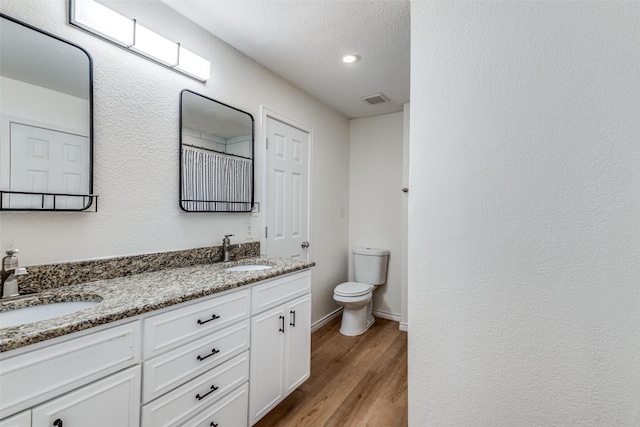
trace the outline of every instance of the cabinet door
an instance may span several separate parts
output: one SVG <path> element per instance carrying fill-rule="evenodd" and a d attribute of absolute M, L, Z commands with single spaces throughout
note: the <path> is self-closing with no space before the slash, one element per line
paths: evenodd
<path fill-rule="evenodd" d="M 33 408 L 32 427 L 115 427 L 137 427 L 139 423 L 140 381 L 140 367 L 136 366 L 112 375 Z"/>
<path fill-rule="evenodd" d="M 285 333 L 288 326 L 286 322 L 288 317 L 285 312 L 285 307 L 281 306 L 252 317 L 251 334 L 250 403 L 250 418 L 252 424 L 263 416 L 283 398 L 283 390 L 285 347 Z"/>
<path fill-rule="evenodd" d="M 287 304 L 286 311 L 288 320 L 287 325 L 286 339 L 287 343 L 285 359 L 285 396 L 289 394 L 310 377 L 311 329 L 311 294 L 297 299 Z"/>
<path fill-rule="evenodd" d="M 28 410 L 13 416 L 0 421 L 0 427 L 31 427 L 31 410 Z"/>

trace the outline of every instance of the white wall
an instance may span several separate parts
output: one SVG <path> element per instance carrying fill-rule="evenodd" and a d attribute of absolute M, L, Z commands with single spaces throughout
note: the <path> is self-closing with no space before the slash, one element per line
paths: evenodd
<path fill-rule="evenodd" d="M 390 253 L 387 280 L 386 284 L 377 288 L 374 294 L 373 308 L 378 314 L 398 321 L 402 318 L 401 289 L 402 244 L 402 214 L 403 192 L 402 194 L 404 116 L 403 112 L 352 120 L 350 138 L 349 186 L 350 190 L 349 209 L 349 247 L 372 247 L 388 249 Z M 349 253 L 349 278 L 353 281 L 353 255 Z"/>
<path fill-rule="evenodd" d="M 409 418 L 411 426 L 538 426 L 543 425 L 640 426 L 640 25 L 640 2 L 412 2 L 411 139 L 411 195 L 409 201 Z"/>
<path fill-rule="evenodd" d="M 310 258 L 318 263 L 313 271 L 314 321 L 335 309 L 331 296 L 334 284 L 347 279 L 348 220 L 340 216 L 340 206 L 347 206 L 348 188 L 335 183 L 348 181 L 349 120 L 298 89 L 157 1 L 132 1 L 121 4 L 134 10 L 140 22 L 212 61 L 211 80 L 204 85 L 84 32 L 67 24 L 67 2 L 63 0 L 2 0 L 0 11 L 80 45 L 90 53 L 94 61 L 95 191 L 99 196 L 98 213 L 29 213 L 3 212 L 0 219 L 0 247 L 3 251 L 12 241 L 21 251 L 21 264 L 30 265 L 177 250 L 221 244 L 224 234 L 235 233 L 234 241 L 245 241 L 246 222 L 252 222 L 253 230 L 261 230 L 262 216 L 252 217 L 248 214 L 184 213 L 178 207 L 178 188 L 179 94 L 182 89 L 189 89 L 251 113 L 256 121 L 257 163 L 257 201 L 261 198 L 261 160 L 260 109 L 261 105 L 306 125 L 314 130 L 312 198 L 313 250 Z"/>

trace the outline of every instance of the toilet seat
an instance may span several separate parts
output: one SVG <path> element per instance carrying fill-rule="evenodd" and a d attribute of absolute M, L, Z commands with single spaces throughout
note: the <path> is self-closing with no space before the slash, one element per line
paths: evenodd
<path fill-rule="evenodd" d="M 357 282 L 346 282 L 338 285 L 334 290 L 334 294 L 339 296 L 348 297 L 353 297 L 362 296 L 367 294 L 371 292 L 374 287 L 368 284 Z"/>

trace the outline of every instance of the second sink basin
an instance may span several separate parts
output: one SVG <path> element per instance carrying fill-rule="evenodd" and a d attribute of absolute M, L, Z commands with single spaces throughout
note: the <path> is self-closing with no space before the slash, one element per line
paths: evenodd
<path fill-rule="evenodd" d="M 0 313 L 0 328 L 4 328 L 14 326 L 50 319 L 73 313 L 80 310 L 94 306 L 99 303 L 94 301 L 71 301 L 67 302 L 59 302 L 32 306 L 1 312 Z"/>
<path fill-rule="evenodd" d="M 255 264 L 246 264 L 244 265 L 239 265 L 227 268 L 225 268 L 225 271 L 230 272 L 239 272 L 256 271 L 270 269 L 273 267 L 269 265 Z"/>

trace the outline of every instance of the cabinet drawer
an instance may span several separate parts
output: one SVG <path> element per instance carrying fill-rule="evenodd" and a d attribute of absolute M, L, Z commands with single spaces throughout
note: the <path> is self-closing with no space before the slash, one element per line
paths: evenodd
<path fill-rule="evenodd" d="M 24 354 L 0 360 L 0 400 L 2 404 L 0 418 L 34 406 L 60 394 L 89 383 L 99 378 L 140 362 L 140 322 L 133 322 L 69 340 Z"/>
<path fill-rule="evenodd" d="M 142 427 L 178 426 L 190 416 L 208 407 L 230 391 L 248 381 L 248 351 L 238 356 L 201 375 L 163 396 L 143 406 L 142 413 Z"/>
<path fill-rule="evenodd" d="M 137 427 L 139 422 L 140 367 L 137 366 L 112 375 L 45 403 L 33 409 L 32 427 L 49 427 L 56 424 L 55 420 L 60 420 L 62 426 L 120 427 Z"/>
<path fill-rule="evenodd" d="M 243 427 L 247 426 L 248 387 L 246 384 L 234 391 L 211 407 L 182 425 L 182 427 L 210 427 L 214 425 L 221 427 Z"/>
<path fill-rule="evenodd" d="M 249 290 L 247 289 L 197 303 L 189 305 L 144 319 L 144 336 L 143 351 L 145 359 L 157 356 L 163 352 L 232 324 L 249 316 L 250 300 Z"/>
<path fill-rule="evenodd" d="M 0 422 L 0 427 L 31 427 L 31 412 L 32 411 L 28 410 L 21 413 L 5 419 Z"/>
<path fill-rule="evenodd" d="M 143 403 L 148 402 L 203 372 L 249 348 L 249 319 L 224 329 L 164 354 L 144 363 L 143 368 Z"/>
<path fill-rule="evenodd" d="M 257 285 L 252 288 L 252 307 L 251 305 L 252 314 L 257 314 L 264 311 L 282 304 L 292 299 L 310 292 L 311 282 L 311 275 L 309 271 L 302 271 L 304 272 L 294 274 L 261 284 Z"/>

